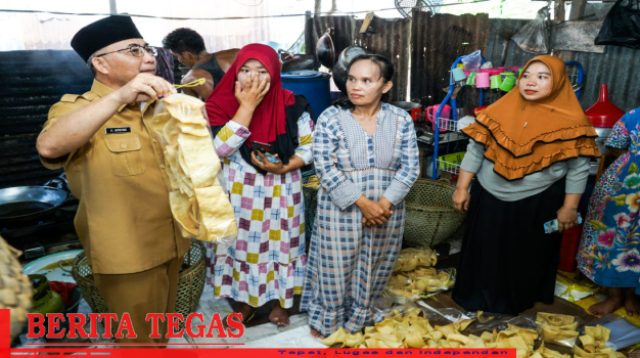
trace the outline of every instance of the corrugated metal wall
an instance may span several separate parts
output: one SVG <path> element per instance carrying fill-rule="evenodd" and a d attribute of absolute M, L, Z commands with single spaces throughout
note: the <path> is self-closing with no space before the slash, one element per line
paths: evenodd
<path fill-rule="evenodd" d="M 610 98 L 614 103 L 625 111 L 640 106 L 640 51 L 628 48 L 615 46 L 607 46 L 605 53 L 569 52 L 564 50 L 558 54 L 566 59 L 568 55 L 573 55 L 572 59 L 581 63 L 585 70 L 584 92 L 581 101 L 585 109 L 596 101 L 600 83 L 608 84 Z M 513 20 L 491 19 L 487 48 L 485 56 L 498 64 L 501 58 L 506 36 L 510 36 L 521 26 L 527 22 L 520 20 Z M 510 41 L 506 57 L 506 65 L 521 65 L 536 55 L 522 51 L 514 43 Z"/>
<path fill-rule="evenodd" d="M 584 94 L 581 102 L 585 107 L 594 103 L 597 99 L 600 82 L 608 84 L 610 100 L 625 111 L 640 106 L 640 51 L 628 48 L 608 46 L 604 54 L 588 53 L 576 53 L 574 59 L 579 62 L 584 66 L 586 75 L 584 90 Z"/>
<path fill-rule="evenodd" d="M 371 25 L 376 33 L 361 36 L 360 46 L 366 48 L 369 52 L 380 53 L 390 58 L 394 65 L 396 73 L 394 80 L 394 87 L 390 94 L 390 100 L 405 100 L 407 88 L 410 48 L 410 19 L 390 19 L 374 18 Z M 362 21 L 356 20 L 351 16 L 324 16 L 310 18 L 307 22 L 306 37 L 305 37 L 307 52 L 314 53 L 317 40 L 328 28 L 333 27 L 334 31 L 333 39 L 336 52 L 336 58 L 343 49 L 353 44 L 358 38 L 358 34 Z"/>
<path fill-rule="evenodd" d="M 438 14 L 432 17 L 430 13 L 414 11 L 412 18 L 412 28 L 413 42 L 411 54 L 411 99 L 426 104 L 432 104 L 441 101 L 446 93 L 441 89 L 449 85 L 449 70 L 454 60 L 459 56 L 485 47 L 489 26 L 489 19 L 487 14 L 457 16 L 445 14 Z"/>
<path fill-rule="evenodd" d="M 328 28 L 333 28 L 334 30 L 332 38 L 333 40 L 336 53 L 336 59 L 341 50 L 354 43 L 356 31 L 356 19 L 352 16 L 322 16 L 318 17 L 312 17 L 308 19 L 305 31 L 306 36 L 305 37 L 307 53 L 311 54 L 315 54 L 316 45 L 318 38 L 324 34 Z"/>
<path fill-rule="evenodd" d="M 519 65 L 523 64 L 535 55 L 523 51 L 513 42 L 508 39 L 529 21 L 526 20 L 491 19 L 489 23 L 489 32 L 487 38 L 486 50 L 482 53 L 487 59 L 492 61 L 497 66 L 502 65 L 502 57 L 505 56 L 505 65 L 509 66 L 514 65 Z"/>
<path fill-rule="evenodd" d="M 59 173 L 45 169 L 40 163 L 35 148 L 35 140 L 46 119 L 49 108 L 65 93 L 84 93 L 90 86 L 92 77 L 88 68 L 73 51 L 56 51 L 20 51 L 0 52 L 0 125 L 0 187 L 23 185 L 38 185 Z"/>
<path fill-rule="evenodd" d="M 448 84 L 449 68 L 457 56 L 471 52 L 476 49 L 483 49 L 486 58 L 499 65 L 504 57 L 506 65 L 520 65 L 533 56 L 520 50 L 516 45 L 507 41 L 526 21 L 516 20 L 489 19 L 485 14 L 456 16 L 415 12 L 411 19 L 374 19 L 373 26 L 375 33 L 362 38 L 362 45 L 371 51 L 382 53 L 393 59 L 397 74 L 391 100 L 405 100 L 407 81 L 411 78 L 410 98 L 428 104 L 438 103 L 444 96 L 442 89 Z M 3 174 L 0 178 L 0 187 L 41 183 L 57 174 L 43 168 L 39 162 L 35 148 L 35 138 L 45 120 L 49 107 L 65 93 L 81 93 L 90 87 L 91 76 L 86 67 L 72 51 L 14 51 L 0 53 L 0 79 L 3 85 L 0 89 L 0 169 Z M 588 53 L 574 53 L 574 59 L 582 63 L 587 72 L 582 103 L 585 108 L 596 100 L 599 82 L 608 83 L 610 96 L 614 103 L 625 110 L 638 106 L 640 95 L 640 51 L 620 47 L 608 47 L 604 54 Z M 354 42 L 361 22 L 350 16 L 309 17 L 306 26 L 306 48 L 312 52 L 318 39 L 328 27 L 334 27 L 337 53 Z M 475 101 L 468 93 L 463 90 L 461 102 L 467 103 Z"/>
<path fill-rule="evenodd" d="M 439 103 L 446 94 L 442 89 L 448 85 L 449 67 L 457 56 L 482 48 L 485 57 L 496 65 L 521 65 L 534 56 L 519 49 L 516 44 L 509 40 L 528 20 L 490 19 L 486 14 L 457 16 L 442 14 L 433 16 L 429 13 L 416 11 L 410 19 L 375 19 L 374 26 L 376 33 L 362 43 L 370 50 L 382 53 L 393 58 L 397 73 L 396 84 L 391 100 L 404 100 L 409 66 L 411 82 L 410 99 L 427 104 Z M 586 75 L 581 103 L 585 108 L 592 104 L 597 98 L 600 83 L 608 83 L 610 99 L 625 111 L 640 105 L 640 51 L 622 47 L 608 46 L 604 54 L 573 52 L 573 58 L 584 66 Z M 334 27 L 336 53 L 352 43 L 361 22 L 349 16 L 311 17 L 307 23 L 306 45 L 311 51 L 315 51 L 315 43 L 328 27 Z M 467 103 L 475 102 L 476 98 L 469 98 L 469 92 L 462 91 L 462 100 Z M 563 51 L 558 55 L 565 57 L 570 53 Z"/>
<path fill-rule="evenodd" d="M 388 19 L 374 18 L 372 25 L 375 33 L 363 36 L 362 46 L 370 52 L 378 53 L 390 58 L 393 63 L 395 68 L 394 85 L 390 93 L 390 99 L 397 101 L 404 101 L 406 97 L 407 92 L 410 50 L 410 27 L 411 23 L 409 19 Z M 361 21 L 358 21 L 357 29 L 360 29 Z"/>

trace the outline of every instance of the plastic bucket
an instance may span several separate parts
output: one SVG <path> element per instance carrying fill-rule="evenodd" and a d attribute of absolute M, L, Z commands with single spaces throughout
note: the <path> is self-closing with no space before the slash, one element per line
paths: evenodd
<path fill-rule="evenodd" d="M 442 110 L 440 114 L 439 132 L 447 132 L 449 125 L 449 121 L 451 109 L 451 106 L 447 105 L 444 105 Z M 433 105 L 426 107 L 425 113 L 426 111 L 426 120 L 432 124 L 432 128 L 435 129 L 435 116 L 439 105 Z"/>
<path fill-rule="evenodd" d="M 281 74 L 282 83 L 283 87 L 293 92 L 297 95 L 303 95 L 309 103 L 313 111 L 312 116 L 316 119 L 331 104 L 330 85 L 330 74 L 308 70 L 300 70 L 287 72 Z"/>

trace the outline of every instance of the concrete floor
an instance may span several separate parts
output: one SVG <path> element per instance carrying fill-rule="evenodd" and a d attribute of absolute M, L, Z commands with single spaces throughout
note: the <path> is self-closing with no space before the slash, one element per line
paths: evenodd
<path fill-rule="evenodd" d="M 189 343 L 194 347 L 204 348 L 213 346 L 221 348 L 245 347 L 258 348 L 322 348 L 326 347 L 310 335 L 306 314 L 295 314 L 290 317 L 290 324 L 286 327 L 279 327 L 274 324 L 269 322 L 247 327 L 242 337 L 221 339 L 220 338 L 172 339 L 169 343 L 179 344 L 183 348 L 185 343 Z M 229 302 L 225 299 L 216 299 L 213 294 L 213 290 L 209 285 L 205 285 L 205 288 L 201 297 L 199 305 L 196 310 L 205 316 L 205 321 L 211 317 L 215 313 L 219 313 L 222 318 L 233 311 Z"/>
<path fill-rule="evenodd" d="M 290 324 L 286 327 L 279 327 L 269 322 L 267 318 L 270 306 L 258 311 L 255 318 L 245 329 L 243 336 L 238 338 L 194 338 L 186 337 L 170 340 L 169 345 L 176 348 L 227 348 L 240 347 L 263 348 L 325 348 L 321 343 L 310 335 L 306 314 L 298 313 L 298 303 L 296 299 L 290 320 Z M 232 307 L 227 299 L 215 299 L 212 287 L 206 284 L 198 306 L 195 311 L 203 314 L 206 323 L 216 313 L 223 317 L 232 312 Z M 538 311 L 570 314 L 579 317 L 583 323 L 588 324 L 595 321 L 595 317 L 589 315 L 582 309 L 573 303 L 557 298 L 552 305 L 538 305 L 522 313 L 533 318 Z M 430 298 L 426 301 L 429 306 L 441 312 L 435 316 L 425 311 L 430 320 L 434 317 L 451 314 L 456 315 L 463 311 L 450 297 L 450 292 L 444 292 Z M 441 253 L 438 264 L 438 268 L 455 267 L 460 246 L 460 241 L 454 240 L 443 247 L 445 254 Z M 83 313 L 88 313 L 92 310 L 85 301 L 81 300 L 78 312 Z M 98 346 L 101 342 L 95 342 Z"/>
<path fill-rule="evenodd" d="M 276 347 L 281 348 L 321 348 L 326 347 L 310 335 L 306 314 L 297 312 L 298 301 L 297 299 L 292 310 L 294 314 L 290 318 L 290 325 L 286 327 L 278 327 L 267 320 L 268 311 L 259 310 L 252 323 L 248 324 L 243 336 L 239 338 L 229 338 L 225 339 L 213 338 L 192 338 L 173 339 L 169 342 L 183 347 L 187 342 L 197 347 L 199 343 L 202 347 L 213 345 L 221 347 L 235 347 L 272 348 Z M 219 313 L 223 317 L 234 311 L 227 299 L 215 299 L 212 287 L 206 284 L 196 311 L 202 313 L 207 321 L 215 313 Z M 450 240 L 445 249 L 448 253 L 448 256 L 457 254 L 460 250 L 461 240 Z"/>
<path fill-rule="evenodd" d="M 286 327 L 278 327 L 267 320 L 268 309 L 258 311 L 256 318 L 249 324 L 242 337 L 234 339 L 176 339 L 169 341 L 183 347 L 187 343 L 201 347 L 215 345 L 221 347 L 249 347 L 272 348 L 289 347 L 294 348 L 319 348 L 326 347 L 310 335 L 306 314 L 300 313 L 295 314 L 290 317 L 291 323 Z M 552 305 L 539 304 L 522 314 L 534 317 L 537 311 L 571 314 L 580 317 L 581 321 L 586 323 L 595 319 L 575 304 L 557 298 Z M 206 320 L 217 312 L 223 317 L 234 310 L 226 299 L 214 299 L 212 288 L 206 284 L 199 305 L 196 311 L 204 314 Z M 443 292 L 425 301 L 429 306 L 445 314 L 459 315 L 464 309 L 457 305 L 450 297 L 450 292 Z M 457 257 L 461 247 L 461 239 L 451 241 L 437 249 L 440 254 L 437 268 L 455 267 L 457 263 Z M 434 312 L 430 314 L 424 311 L 430 319 L 438 319 L 439 315 Z M 387 302 L 382 301 L 377 304 L 383 307 L 391 304 L 387 298 Z M 297 300 L 292 311 L 297 313 Z"/>

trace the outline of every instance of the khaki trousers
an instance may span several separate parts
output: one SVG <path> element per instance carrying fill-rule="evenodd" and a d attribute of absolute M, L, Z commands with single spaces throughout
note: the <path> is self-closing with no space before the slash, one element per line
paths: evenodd
<path fill-rule="evenodd" d="M 175 258 L 158 266 L 142 272 L 127 274 L 93 274 L 96 286 L 106 303 L 110 313 L 117 313 L 119 318 L 126 312 L 130 314 L 132 323 L 137 336 L 135 340 L 125 339 L 118 339 L 117 342 L 145 342 L 164 343 L 169 341 L 163 337 L 166 330 L 166 321 L 160 323 L 160 331 L 163 338 L 159 339 L 148 338 L 151 331 L 151 324 L 145 321 L 146 313 L 160 313 L 175 312 L 178 276 L 179 269 L 183 258 Z"/>

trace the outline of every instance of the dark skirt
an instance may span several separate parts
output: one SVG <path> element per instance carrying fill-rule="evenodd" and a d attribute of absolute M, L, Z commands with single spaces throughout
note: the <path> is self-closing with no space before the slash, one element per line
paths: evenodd
<path fill-rule="evenodd" d="M 557 218 L 557 211 L 564 203 L 564 180 L 559 180 L 543 192 L 536 195 L 513 202 L 507 202 L 497 199 L 476 182 L 472 185 L 469 211 L 467 217 L 467 230 L 464 236 L 455 285 L 452 296 L 457 303 L 469 311 L 482 310 L 482 311 L 515 315 L 533 306 L 535 302 L 553 303 L 555 280 L 559 257 L 561 234 L 557 232 L 552 234 L 544 234 L 543 223 Z"/>

